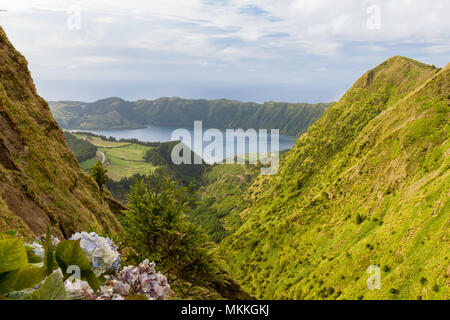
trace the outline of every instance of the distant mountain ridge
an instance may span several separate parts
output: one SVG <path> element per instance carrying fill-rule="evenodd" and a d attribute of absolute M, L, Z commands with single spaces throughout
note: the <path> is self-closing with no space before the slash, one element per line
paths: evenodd
<path fill-rule="evenodd" d="M 176 98 L 161 98 L 154 100 L 140 100 L 132 102 L 117 98 L 109 98 L 90 103 L 75 101 L 49 101 L 50 107 L 59 124 L 66 129 L 94 130 L 117 129 L 129 129 L 140 128 L 150 125 L 160 125 L 182 127 L 192 126 L 194 121 L 199 120 L 203 121 L 204 127 L 224 129 L 229 128 L 241 128 L 246 129 L 251 128 L 280 129 L 281 134 L 297 136 L 304 132 L 315 120 L 319 118 L 332 103 L 309 104 L 305 103 L 286 103 L 268 102 L 261 104 L 221 99 L 220 100 L 184 99 Z"/>

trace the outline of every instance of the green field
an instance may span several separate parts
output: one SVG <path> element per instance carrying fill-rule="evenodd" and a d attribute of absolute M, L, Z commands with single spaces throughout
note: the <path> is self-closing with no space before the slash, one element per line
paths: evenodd
<path fill-rule="evenodd" d="M 127 145 L 116 147 L 110 147 L 100 148 L 100 150 L 106 153 L 108 157 L 131 161 L 141 162 L 144 161 L 147 151 L 151 149 L 151 147 L 143 146 L 135 144 L 127 144 Z"/>
<path fill-rule="evenodd" d="M 106 159 L 104 165 L 108 172 L 108 176 L 114 181 L 119 181 L 125 177 L 130 177 L 135 174 L 147 174 L 154 171 L 156 167 L 145 161 L 145 156 L 147 152 L 151 147 L 125 142 L 115 142 L 102 140 L 98 137 L 93 137 L 80 134 L 74 134 L 80 139 L 86 139 L 98 148 L 98 152 L 96 157 L 87 160 L 80 163 L 81 168 L 86 171 L 102 158 L 101 152 L 105 153 Z"/>
<path fill-rule="evenodd" d="M 97 156 L 97 157 L 92 158 L 82 162 L 79 164 L 81 168 L 85 171 L 86 171 L 92 167 L 99 159 L 100 161 L 100 157 Z"/>
<path fill-rule="evenodd" d="M 80 139 L 84 139 L 87 140 L 93 144 L 98 147 L 112 148 L 124 146 L 128 145 L 131 143 L 125 142 L 117 142 L 102 140 L 102 139 L 98 137 L 88 136 L 81 133 L 71 133 L 75 136 Z"/>

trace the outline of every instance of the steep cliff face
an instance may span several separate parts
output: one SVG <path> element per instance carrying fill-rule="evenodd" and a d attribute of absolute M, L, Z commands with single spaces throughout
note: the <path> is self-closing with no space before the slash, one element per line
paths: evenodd
<path fill-rule="evenodd" d="M 450 297 L 449 267 L 450 251 L 450 140 L 450 67 L 439 69 L 407 58 L 395 56 L 363 75 L 350 90 L 300 137 L 295 146 L 283 159 L 279 175 L 272 177 L 259 177 L 243 197 L 252 204 L 245 210 L 233 216 L 242 222 L 221 244 L 233 274 L 250 293 L 260 298 L 331 299 L 396 299 L 446 299 Z M 381 290 L 367 289 L 367 268 L 372 265 L 380 266 L 381 273 Z"/>
<path fill-rule="evenodd" d="M 67 147 L 63 133 L 51 113 L 46 101 L 38 95 L 24 57 L 15 50 L 0 26 L 0 231 L 13 229 L 18 230 L 28 238 L 43 232 L 47 223 L 51 224 L 53 232 L 60 237 L 69 236 L 75 231 L 90 229 L 108 231 L 120 230 L 109 204 L 113 202 L 108 195 L 101 191 L 92 179 L 80 170 L 73 154 Z"/>

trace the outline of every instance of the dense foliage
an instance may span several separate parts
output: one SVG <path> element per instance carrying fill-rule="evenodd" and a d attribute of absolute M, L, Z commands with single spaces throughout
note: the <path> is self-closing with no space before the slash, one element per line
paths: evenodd
<path fill-rule="evenodd" d="M 167 172 L 169 172 L 174 175 L 175 178 L 181 181 L 184 185 L 188 185 L 192 182 L 197 182 L 206 171 L 210 169 L 210 166 L 203 161 L 203 159 L 201 160 L 201 164 L 192 165 L 188 164 L 184 164 L 176 165 L 172 162 L 171 157 L 172 150 L 179 142 L 175 140 L 174 142 L 162 143 L 147 152 L 146 157 L 146 161 L 150 162 L 156 166 L 158 162 Z M 192 151 L 190 156 L 192 163 L 196 162 L 195 158 L 201 158 L 197 155 Z"/>
<path fill-rule="evenodd" d="M 255 177 L 260 173 L 260 168 L 256 165 L 243 165 L 235 164 L 233 165 L 214 165 L 202 175 L 198 183 L 198 189 L 195 195 L 196 201 L 195 205 L 189 215 L 192 222 L 203 227 L 210 236 L 213 241 L 220 242 L 228 233 L 228 227 L 226 221 L 231 212 L 236 212 L 245 207 L 249 204 L 242 202 L 242 194 L 252 182 Z"/>
<path fill-rule="evenodd" d="M 230 276 L 222 270 L 218 257 L 204 230 L 188 221 L 188 214 L 193 199 L 189 196 L 187 187 L 182 187 L 170 177 L 160 173 L 157 175 L 149 176 L 146 181 L 138 179 L 132 188 L 128 198 L 128 205 L 129 209 L 124 211 L 121 220 L 123 228 L 123 241 L 127 246 L 129 261 L 140 261 L 145 258 L 156 262 L 168 276 L 169 283 L 174 284 L 184 297 L 190 296 L 193 289 L 200 287 L 215 290 L 225 297 L 236 298 L 246 296 L 232 280 Z"/>
<path fill-rule="evenodd" d="M 92 144 L 89 141 L 81 139 L 76 138 L 74 135 L 68 132 L 64 132 L 64 134 L 68 146 L 74 154 L 78 162 L 82 162 L 96 156 L 97 148 Z"/>
<path fill-rule="evenodd" d="M 91 168 L 88 171 L 90 175 L 96 182 L 99 187 L 102 188 L 104 184 L 108 181 L 107 170 L 105 169 L 100 161 L 97 161 L 95 165 Z"/>
<path fill-rule="evenodd" d="M 121 221 L 124 229 L 124 241 L 130 249 L 129 258 L 132 262 L 144 259 L 149 259 L 157 262 L 169 276 L 169 282 L 181 281 L 197 285 L 204 286 L 214 278 L 218 272 L 217 264 L 211 252 L 212 247 L 208 243 L 206 236 L 202 230 L 187 221 L 186 213 L 189 209 L 191 199 L 188 196 L 186 189 L 177 185 L 174 181 L 160 174 L 157 176 L 153 176 L 145 182 L 139 178 L 131 189 L 128 201 L 129 210 L 124 211 L 124 217 Z"/>
<path fill-rule="evenodd" d="M 144 127 L 148 125 L 163 125 L 179 127 L 191 127 L 195 121 L 202 120 L 204 127 L 215 128 L 241 128 L 246 129 L 251 128 L 280 129 L 280 134 L 298 135 L 304 132 L 332 104 L 328 103 L 309 104 L 303 103 L 283 103 L 269 102 L 262 104 L 250 103 L 227 100 L 193 100 L 177 98 L 161 98 L 153 101 L 145 100 L 130 102 L 117 98 L 109 98 L 92 103 L 77 102 L 71 101 L 49 102 L 53 112 L 58 122 L 63 128 L 74 129 L 123 129 Z"/>

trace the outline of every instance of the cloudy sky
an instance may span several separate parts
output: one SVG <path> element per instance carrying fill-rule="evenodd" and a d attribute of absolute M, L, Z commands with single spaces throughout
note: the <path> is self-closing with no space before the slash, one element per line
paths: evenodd
<path fill-rule="evenodd" d="M 188 98 L 225 98 L 258 102 L 269 101 L 310 102 L 337 100 L 361 74 L 390 57 L 399 54 L 442 67 L 450 61 L 450 0 L 339 0 L 140 0 L 101 0 L 83 1 L 49 0 L 0 0 L 0 8 L 8 11 L 0 13 L 0 23 L 17 49 L 26 56 L 35 82 L 41 95 L 48 100 L 73 100 L 92 101 L 114 95 L 128 100 L 151 99 L 163 96 L 178 96 Z"/>

